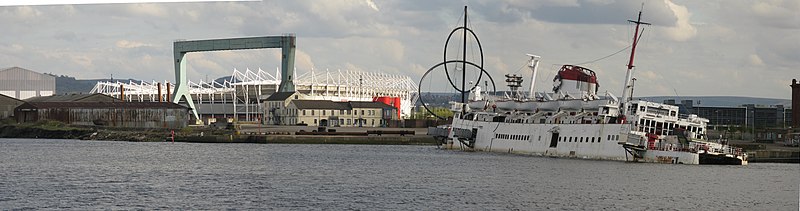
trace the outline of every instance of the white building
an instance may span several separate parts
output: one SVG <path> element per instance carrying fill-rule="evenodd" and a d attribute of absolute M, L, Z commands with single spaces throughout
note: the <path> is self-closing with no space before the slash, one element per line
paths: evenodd
<path fill-rule="evenodd" d="M 55 94 L 55 76 L 40 73 L 18 67 L 13 67 L 7 68 L 0 69 L 0 94 L 19 99 L 25 99 L 33 97 L 48 96 Z"/>

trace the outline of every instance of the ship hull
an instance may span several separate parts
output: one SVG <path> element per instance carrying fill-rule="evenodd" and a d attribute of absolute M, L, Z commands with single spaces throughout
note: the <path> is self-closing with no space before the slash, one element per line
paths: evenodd
<path fill-rule="evenodd" d="M 747 165 L 747 161 L 741 158 L 710 154 L 685 151 L 642 150 L 638 157 L 627 151 L 620 143 L 626 143 L 630 129 L 628 124 L 535 124 L 475 121 L 459 119 L 454 119 L 452 126 L 454 130 L 471 131 L 470 137 L 466 138 L 451 134 L 443 145 L 444 148 L 453 149 L 533 155 L 538 156 L 573 158 L 582 159 L 627 161 L 678 164 L 686 164 Z M 632 143 L 639 140 L 631 140 Z"/>
<path fill-rule="evenodd" d="M 534 124 L 472 121 L 459 119 L 455 119 L 452 125 L 454 130 L 463 130 L 476 131 L 471 140 L 461 140 L 457 137 L 451 135 L 448 142 L 444 143 L 445 148 L 493 152 L 503 152 L 519 154 L 526 154 L 555 157 L 566 157 L 603 160 L 627 160 L 626 151 L 617 143 L 629 129 L 629 125 L 619 124 Z"/>
<path fill-rule="evenodd" d="M 700 153 L 699 156 L 699 164 L 704 165 L 747 165 L 747 161 L 744 161 L 740 158 L 728 156 L 724 154 L 716 154 L 704 153 Z"/>

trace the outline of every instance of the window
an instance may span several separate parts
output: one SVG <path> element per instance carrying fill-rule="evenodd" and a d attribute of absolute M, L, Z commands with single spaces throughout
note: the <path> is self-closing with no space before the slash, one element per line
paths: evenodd
<path fill-rule="evenodd" d="M 569 137 L 569 138 L 568 142 L 572 142 L 572 138 L 574 137 Z"/>
<path fill-rule="evenodd" d="M 594 143 L 595 141 L 595 137 L 591 137 L 591 143 Z"/>
<path fill-rule="evenodd" d="M 311 114 L 312 116 L 315 115 L 315 110 L 311 110 Z"/>
<path fill-rule="evenodd" d="M 326 111 L 328 110 L 322 110 L 323 113 L 322 114 L 323 116 L 326 115 Z"/>
<path fill-rule="evenodd" d="M 339 115 L 343 115 L 344 114 L 344 110 L 339 110 Z"/>
<path fill-rule="evenodd" d="M 306 114 L 306 110 L 302 110 L 302 115 L 305 116 Z"/>
<path fill-rule="evenodd" d="M 347 110 L 347 115 L 351 115 L 351 111 L 353 110 Z"/>
<path fill-rule="evenodd" d="M 580 141 L 582 144 L 583 140 L 583 137 L 580 137 Z"/>
<path fill-rule="evenodd" d="M 364 112 L 364 110 L 361 110 L 361 115 L 365 115 Z"/>
<path fill-rule="evenodd" d="M 317 124 L 317 119 L 314 119 L 314 124 Z"/>
<path fill-rule="evenodd" d="M 348 125 L 352 124 L 351 121 L 351 119 L 347 119 L 347 123 Z"/>

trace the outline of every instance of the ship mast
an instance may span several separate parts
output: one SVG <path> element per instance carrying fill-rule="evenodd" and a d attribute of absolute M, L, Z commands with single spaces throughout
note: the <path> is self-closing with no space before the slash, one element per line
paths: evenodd
<path fill-rule="evenodd" d="M 530 61 L 529 66 L 530 67 L 532 72 L 530 84 L 530 88 L 528 94 L 529 94 L 528 98 L 531 99 L 535 99 L 534 88 L 539 60 L 540 56 L 529 54 L 526 55 L 530 57 Z"/>
<path fill-rule="evenodd" d="M 627 66 L 625 85 L 623 90 L 622 101 L 623 109 L 621 112 L 622 115 L 627 115 L 629 108 L 629 102 L 632 98 L 632 91 L 633 87 L 632 78 L 632 73 L 634 65 L 633 66 L 635 52 L 639 39 L 639 29 L 642 24 L 646 25 L 650 25 L 650 23 L 642 22 L 641 19 L 643 7 L 644 3 L 642 3 L 642 9 L 640 9 L 637 20 L 637 21 L 629 20 L 628 21 L 636 24 L 635 33 L 633 39 L 633 43 L 631 48 L 631 52 L 629 62 Z"/>

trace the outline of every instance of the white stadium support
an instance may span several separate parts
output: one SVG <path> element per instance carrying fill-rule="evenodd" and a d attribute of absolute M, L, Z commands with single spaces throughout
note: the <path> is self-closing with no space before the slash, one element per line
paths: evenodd
<path fill-rule="evenodd" d="M 409 116 L 418 96 L 416 83 L 407 76 L 349 70 L 321 71 L 313 70 L 297 75 L 294 81 L 297 91 L 306 99 L 341 101 L 371 101 L 376 97 L 399 97 L 401 101 L 401 119 Z M 230 78 L 221 82 L 201 80 L 197 82 L 189 81 L 189 92 L 194 100 L 201 118 L 217 117 L 236 118 L 242 121 L 258 121 L 263 115 L 261 100 L 265 99 L 277 90 L 281 81 L 280 71 L 276 70 L 274 75 L 259 68 L 256 72 L 249 69 L 242 71 L 234 69 Z M 160 82 L 107 81 L 97 83 L 90 93 L 100 93 L 130 101 L 158 101 L 159 96 L 162 100 L 167 103 L 167 84 L 170 84 L 169 92 L 174 91 L 174 83 L 166 81 Z M 158 83 L 161 83 L 161 96 L 158 95 Z M 124 92 L 119 91 L 124 88 Z"/>

